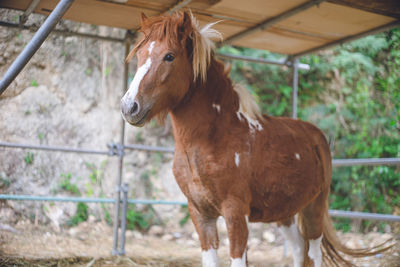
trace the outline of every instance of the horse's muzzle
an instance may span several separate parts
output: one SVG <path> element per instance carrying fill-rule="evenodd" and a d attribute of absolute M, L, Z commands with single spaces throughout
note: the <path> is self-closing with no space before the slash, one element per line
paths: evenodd
<path fill-rule="evenodd" d="M 120 104 L 121 108 L 121 112 L 125 121 L 126 121 L 132 125 L 141 127 L 145 124 L 146 120 L 147 117 L 150 111 L 150 108 L 142 109 L 139 102 L 137 101 L 132 102 L 134 103 L 130 103 L 126 101 L 125 102 L 123 97 Z"/>

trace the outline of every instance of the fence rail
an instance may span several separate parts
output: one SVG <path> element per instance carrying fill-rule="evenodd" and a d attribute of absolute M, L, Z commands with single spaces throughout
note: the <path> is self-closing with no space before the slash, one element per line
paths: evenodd
<path fill-rule="evenodd" d="M 168 147 L 152 146 L 137 144 L 132 144 L 122 145 L 113 143 L 108 145 L 109 150 L 99 150 L 89 149 L 75 148 L 55 146 L 41 145 L 36 145 L 22 144 L 6 142 L 0 142 L 0 147 L 16 148 L 25 149 L 43 150 L 57 152 L 57 151 L 62 152 L 80 153 L 93 154 L 98 154 L 114 156 L 119 154 L 115 151 L 121 148 L 124 150 L 139 150 L 153 152 L 157 152 L 174 153 L 174 147 Z M 388 165 L 400 165 L 400 158 L 367 158 L 363 159 L 332 159 L 332 165 L 336 167 L 343 166 L 348 166 L 361 165 L 365 166 Z"/>
<path fill-rule="evenodd" d="M 74 197 L 64 197 L 42 196 L 20 195 L 12 195 L 0 194 L 0 200 L 10 200 L 39 201 L 62 202 L 74 202 L 97 203 L 115 203 L 115 200 L 111 198 L 96 198 Z M 376 220 L 400 222 L 400 216 L 385 214 L 370 213 L 364 212 L 360 212 L 337 210 L 329 210 L 329 214 L 334 217 L 340 217 L 357 219 Z M 157 200 L 143 199 L 127 199 L 129 204 L 159 205 L 174 205 L 187 206 L 187 202 L 183 201 Z"/>

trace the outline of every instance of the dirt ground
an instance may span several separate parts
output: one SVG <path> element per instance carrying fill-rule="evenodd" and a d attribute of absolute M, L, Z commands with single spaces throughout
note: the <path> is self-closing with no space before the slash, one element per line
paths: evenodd
<path fill-rule="evenodd" d="M 200 266 L 201 257 L 198 242 L 195 235 L 169 235 L 159 236 L 148 234 L 144 234 L 134 231 L 127 231 L 126 256 L 122 257 L 111 256 L 112 238 L 112 228 L 102 222 L 88 223 L 83 223 L 76 227 L 68 229 L 62 229 L 59 233 L 46 226 L 34 225 L 26 221 L 10 228 L 0 230 L 0 266 L 84 266 L 88 267 L 103 266 Z M 257 242 L 253 239 L 249 239 L 248 256 L 250 266 L 292 266 L 290 252 L 284 257 L 284 246 L 279 237 L 275 241 L 270 242 L 266 241 Z M 366 235 L 348 234 L 340 234 L 341 241 L 351 247 L 362 247 L 376 245 L 393 236 L 388 234 L 370 233 Z M 400 266 L 400 249 L 397 241 L 396 247 L 383 255 L 379 255 L 357 262 L 358 266 Z M 229 260 L 227 243 L 222 240 L 219 252 L 221 266 L 228 266 Z"/>

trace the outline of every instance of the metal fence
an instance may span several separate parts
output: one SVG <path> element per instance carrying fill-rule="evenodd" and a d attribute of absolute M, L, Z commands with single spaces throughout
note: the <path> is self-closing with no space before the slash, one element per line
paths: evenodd
<path fill-rule="evenodd" d="M 140 150 L 154 152 L 172 153 L 175 149 L 171 148 L 147 146 L 136 144 L 124 145 L 125 133 L 125 123 L 121 119 L 121 130 L 119 143 L 112 143 L 108 144 L 108 150 L 101 150 L 53 146 L 33 145 L 0 142 L 0 147 L 22 149 L 28 149 L 58 152 L 92 154 L 114 156 L 119 157 L 118 166 L 118 174 L 116 180 L 116 190 L 115 199 L 103 198 L 54 197 L 50 196 L 2 195 L 0 195 L 0 199 L 6 200 L 49 201 L 107 203 L 114 204 L 113 248 L 111 252 L 115 255 L 121 255 L 125 253 L 126 208 L 128 204 L 169 205 L 187 205 L 187 202 L 160 200 L 134 199 L 128 199 L 128 185 L 122 183 L 123 165 L 124 156 L 126 150 Z M 125 56 L 129 54 L 130 46 L 135 36 L 128 30 L 124 39 L 82 33 L 58 30 L 53 30 L 56 24 L 67 10 L 74 0 L 61 0 L 57 6 L 40 28 L 34 28 L 22 25 L 34 8 L 28 8 L 21 18 L 22 23 L 17 25 L 9 22 L 0 22 L 0 26 L 12 27 L 37 31 L 32 39 L 13 63 L 0 82 L 0 95 L 18 74 L 50 33 L 66 35 L 73 35 L 83 37 L 125 44 Z M 220 54 L 216 56 L 224 59 L 248 61 L 264 64 L 269 64 L 289 66 L 292 70 L 292 117 L 297 118 L 298 76 L 298 69 L 309 69 L 308 65 L 299 63 L 298 57 L 287 58 L 277 61 L 253 58 L 242 56 Z M 372 165 L 400 165 L 400 158 L 381 158 L 379 159 L 337 159 L 333 160 L 333 166 Z M 400 221 L 400 216 L 358 212 L 329 210 L 332 216 L 373 220 Z M 125 62 L 124 66 L 123 83 L 123 92 L 126 92 L 128 81 L 128 63 Z M 190 0 L 185 0 L 171 7 L 169 10 L 175 10 L 191 2 Z M 32 1 L 31 6 L 35 5 L 39 1 Z M 120 212 L 122 203 L 122 213 Z"/>

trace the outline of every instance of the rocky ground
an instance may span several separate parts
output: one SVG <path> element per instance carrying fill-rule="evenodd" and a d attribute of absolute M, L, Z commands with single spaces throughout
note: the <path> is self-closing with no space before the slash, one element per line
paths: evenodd
<path fill-rule="evenodd" d="M 20 221 L 15 225 L 6 227 L 2 225 L 0 232 L 0 266 L 200 266 L 200 252 L 198 238 L 190 222 L 183 227 L 170 225 L 166 226 L 154 226 L 146 233 L 128 230 L 126 234 L 126 257 L 111 257 L 112 239 L 112 231 L 111 227 L 91 217 L 89 221 L 72 228 L 66 229 L 56 232 L 43 225 L 35 225 L 28 221 Z M 289 249 L 285 248 L 283 240 L 273 225 L 251 224 L 251 233 L 248 244 L 248 252 L 249 266 L 292 266 L 291 255 Z M 348 233 L 344 234 L 339 233 L 340 238 L 348 247 L 359 248 L 376 245 L 392 237 L 390 234 L 370 233 L 365 235 Z M 384 254 L 357 261 L 358 266 L 386 266 L 390 267 L 400 266 L 400 251 L 397 242 L 397 247 Z M 229 261 L 228 250 L 228 243 L 223 221 L 219 221 L 220 243 L 219 255 L 221 259 L 221 266 L 228 266 Z"/>

